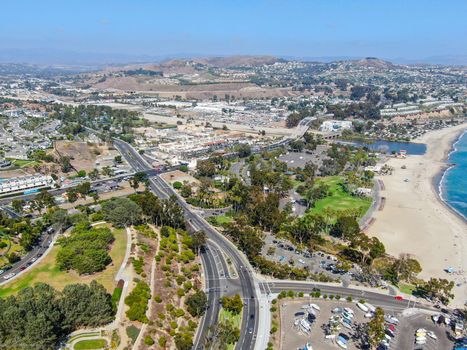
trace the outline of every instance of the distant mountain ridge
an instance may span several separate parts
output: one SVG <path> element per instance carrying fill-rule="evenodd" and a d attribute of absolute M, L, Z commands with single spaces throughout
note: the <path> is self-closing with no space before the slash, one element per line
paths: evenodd
<path fill-rule="evenodd" d="M 428 64 L 451 65 L 467 65 L 467 55 L 440 55 L 417 59 L 409 59 L 400 57 L 392 59 L 385 58 L 381 59 L 352 56 L 284 56 L 262 55 L 207 55 L 191 53 L 186 53 L 159 55 L 125 54 L 118 53 L 75 52 L 67 50 L 49 49 L 0 49 L 0 63 L 18 63 L 42 65 L 95 66 L 125 65 L 151 63 L 165 63 L 178 60 L 183 62 L 190 61 L 197 63 L 226 68 L 230 67 L 251 65 L 256 66 L 264 64 L 272 64 L 276 62 L 293 61 L 323 62 L 327 63 L 339 61 L 362 61 L 362 64 L 382 64 L 376 60 L 394 64 Z"/>

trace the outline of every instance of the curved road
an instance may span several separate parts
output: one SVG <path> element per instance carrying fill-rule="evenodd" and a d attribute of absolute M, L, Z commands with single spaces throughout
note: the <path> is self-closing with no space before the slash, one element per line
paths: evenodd
<path fill-rule="evenodd" d="M 253 274 L 245 257 L 237 250 L 235 246 L 192 210 L 163 179 L 156 175 L 149 178 L 149 187 L 158 197 L 165 198 L 176 196 L 180 205 L 184 208 L 188 223 L 196 230 L 203 230 L 209 238 L 223 251 L 230 257 L 231 261 L 239 275 L 238 282 L 231 280 L 226 271 L 221 275 L 218 264 L 213 253 L 213 246 L 209 245 L 202 255 L 204 265 L 206 283 L 208 290 L 208 298 L 210 306 L 202 320 L 194 346 L 195 349 L 202 348 L 210 327 L 215 326 L 218 317 L 220 306 L 218 301 L 223 290 L 237 288 L 239 281 L 241 293 L 246 306 L 244 307 L 240 337 L 236 349 L 254 349 L 258 323 L 259 305 L 257 297 L 257 291 Z M 151 167 L 130 144 L 114 138 L 114 145 L 135 171 L 148 171 Z M 218 259 L 223 259 L 221 255 L 217 255 Z M 224 282 L 224 289 L 220 286 Z M 225 262 L 220 264 L 225 267 Z"/>

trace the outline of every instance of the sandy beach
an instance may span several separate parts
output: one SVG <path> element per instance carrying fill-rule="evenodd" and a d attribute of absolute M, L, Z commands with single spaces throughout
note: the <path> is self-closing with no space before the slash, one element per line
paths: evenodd
<path fill-rule="evenodd" d="M 426 134 L 415 141 L 427 144 L 427 152 L 424 156 L 409 155 L 406 159 L 396 158 L 390 158 L 387 163 L 395 169 L 394 174 L 378 177 L 383 181 L 385 188 L 380 195 L 386 197 L 385 207 L 380 211 L 375 211 L 373 216 L 376 220 L 368 229 L 368 233 L 378 237 L 385 245 L 388 253 L 397 256 L 402 253 L 410 253 L 421 263 L 423 270 L 419 277 L 426 279 L 433 277 L 455 280 L 456 284 L 454 291 L 455 297 L 452 306 L 463 306 L 467 299 L 467 223 L 448 208 L 439 198 L 437 185 L 435 180 L 447 165 L 445 160 L 453 144 L 463 130 L 467 129 L 467 123 L 455 127 L 438 130 Z M 443 270 L 450 266 L 456 269 L 456 274 L 448 274 Z M 407 169 L 401 169 L 404 164 Z"/>

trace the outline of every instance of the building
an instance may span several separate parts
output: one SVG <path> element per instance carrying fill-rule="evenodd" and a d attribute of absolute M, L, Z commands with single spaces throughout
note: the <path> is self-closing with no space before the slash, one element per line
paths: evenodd
<path fill-rule="evenodd" d="M 341 131 L 347 129 L 352 129 L 352 122 L 350 121 L 346 121 L 328 120 L 330 121 L 325 121 L 321 124 L 320 129 L 320 131 L 327 132 L 332 132 Z"/>
<path fill-rule="evenodd" d="M 12 163 L 8 160 L 2 159 L 0 157 L 0 168 L 5 168 L 10 166 L 11 164 Z"/>
<path fill-rule="evenodd" d="M 26 191 L 36 190 L 53 186 L 55 182 L 54 181 L 51 176 L 39 175 L 35 175 L 31 176 L 18 177 L 9 179 L 0 179 L 0 196 L 8 194 L 20 193 Z"/>

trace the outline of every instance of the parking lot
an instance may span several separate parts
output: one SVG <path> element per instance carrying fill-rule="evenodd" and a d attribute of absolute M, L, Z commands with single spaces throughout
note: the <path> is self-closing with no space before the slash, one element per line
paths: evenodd
<path fill-rule="evenodd" d="M 345 348 L 351 350 L 366 348 L 366 344 L 362 342 L 360 330 L 370 319 L 366 313 L 356 306 L 356 302 L 317 299 L 304 297 L 291 300 L 285 299 L 279 303 L 281 319 L 281 349 L 294 349 L 303 348 L 305 344 L 310 343 L 314 349 L 327 350 Z M 426 314 L 418 314 L 406 317 L 399 314 L 394 315 L 387 311 L 385 315 L 386 323 L 386 334 L 385 338 L 386 346 L 381 345 L 378 349 L 413 350 L 445 350 L 453 348 L 453 342 L 449 340 L 451 330 L 445 326 L 435 325 Z M 426 340 L 424 345 L 416 344 L 416 335 L 417 329 L 434 335 L 433 337 L 425 335 Z M 338 344 L 339 338 L 345 341 L 345 347 Z"/>
<path fill-rule="evenodd" d="M 278 239 L 271 235 L 267 235 L 265 238 L 265 244 L 262 250 L 262 254 L 269 259 L 284 264 L 288 264 L 309 269 L 313 273 L 322 273 L 334 279 L 338 279 L 344 282 L 350 282 L 352 276 L 359 273 L 358 266 L 352 268 L 349 272 L 339 271 L 336 267 L 337 258 L 328 254 L 320 252 L 315 252 L 311 253 L 297 249 L 295 246 L 288 241 L 283 239 Z M 267 254 L 272 251 L 274 248 L 274 254 Z"/>
<path fill-rule="evenodd" d="M 355 325 L 368 322 L 370 320 L 364 317 L 365 313 L 356 307 L 355 302 L 337 301 L 316 301 L 316 299 L 307 300 L 307 297 L 294 300 L 286 300 L 281 305 L 281 323 L 282 327 L 281 331 L 282 349 L 293 349 L 302 348 L 308 341 L 312 345 L 314 349 L 331 350 L 339 348 L 336 341 L 338 336 L 349 337 L 347 345 L 348 350 L 358 349 L 352 338 L 353 330 L 343 326 L 342 322 L 335 329 L 336 338 L 326 337 L 325 327 L 330 321 L 331 317 L 338 317 L 338 313 L 332 311 L 337 308 L 348 308 L 352 310 L 354 314 L 352 325 Z M 303 308 L 311 303 L 318 305 L 320 310 L 315 312 L 316 317 L 311 324 L 311 328 L 308 333 L 300 323 L 307 311 Z"/>
<path fill-rule="evenodd" d="M 434 323 L 429 316 L 420 314 L 400 319 L 401 323 L 400 324 L 398 335 L 392 343 L 391 346 L 392 349 L 405 349 L 410 350 L 414 349 L 427 350 L 436 350 L 453 349 L 453 344 L 449 339 L 452 333 L 450 329 L 444 325 L 439 325 Z M 426 338 L 426 344 L 422 345 L 416 344 L 416 331 L 419 329 L 423 329 L 429 332 L 433 332 L 437 338 L 436 340 L 428 336 Z"/>

